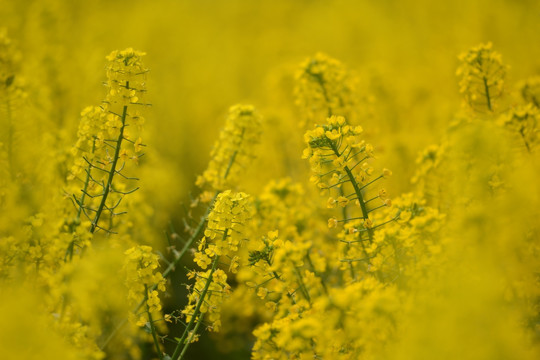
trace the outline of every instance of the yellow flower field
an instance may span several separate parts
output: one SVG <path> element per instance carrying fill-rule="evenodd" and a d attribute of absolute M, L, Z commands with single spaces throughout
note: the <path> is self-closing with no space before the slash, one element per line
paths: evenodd
<path fill-rule="evenodd" d="M 540 185 L 540 2 L 531 0 L 380 1 L 330 0 L 181 0 L 130 1 L 0 0 L 0 359 L 252 359 L 256 360 L 287 359 L 540 359 Z"/>

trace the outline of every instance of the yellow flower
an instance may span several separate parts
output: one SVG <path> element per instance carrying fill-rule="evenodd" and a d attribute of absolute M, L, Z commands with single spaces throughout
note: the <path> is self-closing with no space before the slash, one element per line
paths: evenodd
<path fill-rule="evenodd" d="M 503 91 L 504 79 L 506 74 L 507 66 L 503 65 L 500 54 L 492 50 L 492 43 L 481 44 L 460 55 L 459 59 L 461 63 L 456 72 L 460 79 L 460 92 L 465 96 L 465 100 L 472 109 L 476 111 L 493 111 L 495 100 L 501 96 Z"/>
<path fill-rule="evenodd" d="M 336 202 L 337 202 L 333 197 L 329 197 L 327 203 L 327 208 L 335 208 L 336 206 Z"/>
<path fill-rule="evenodd" d="M 277 239 L 279 232 L 278 230 L 273 230 L 275 231 L 269 231 L 268 234 L 268 238 L 269 240 L 273 240 Z"/>
<path fill-rule="evenodd" d="M 338 114 L 346 116 L 352 115 L 356 104 L 356 99 L 353 95 L 353 78 L 349 76 L 348 72 L 340 62 L 322 53 L 319 53 L 302 63 L 299 70 L 296 75 L 296 85 L 294 90 L 296 98 L 296 103 L 299 107 L 303 116 L 300 121 L 300 125 L 304 126 L 307 122 L 311 123 L 328 114 Z M 341 115 L 340 117 L 333 120 L 337 124 L 343 125 L 344 119 Z"/>
<path fill-rule="evenodd" d="M 197 180 L 197 184 L 200 188 L 205 184 L 209 184 L 214 190 L 223 190 L 228 187 L 230 188 L 240 180 L 241 175 L 254 157 L 254 148 L 260 142 L 262 126 L 261 125 L 261 117 L 252 105 L 235 105 L 229 109 L 229 114 L 226 120 L 226 123 L 220 134 L 219 139 L 215 144 L 211 154 L 211 159 L 207 169 L 204 172 Z"/>
<path fill-rule="evenodd" d="M 371 229 L 373 226 L 373 221 L 368 218 L 363 220 L 363 224 L 364 228 L 369 229 Z"/>
<path fill-rule="evenodd" d="M 268 289 L 262 286 L 258 288 L 257 292 L 257 296 L 261 298 L 261 299 L 265 299 L 268 293 Z"/>
<path fill-rule="evenodd" d="M 339 206 L 344 207 L 346 207 L 348 205 L 349 201 L 346 197 L 345 197 L 342 196 L 338 197 L 337 201 L 339 205 Z"/>
<path fill-rule="evenodd" d="M 198 264 L 197 265 L 203 269 L 206 269 L 211 262 L 211 260 L 207 255 L 200 252 L 196 252 L 194 261 Z"/>
<path fill-rule="evenodd" d="M 336 131 L 337 130 L 334 130 L 330 131 L 326 131 L 325 134 L 326 137 L 331 140 L 335 140 L 341 137 L 341 134 Z"/>
<path fill-rule="evenodd" d="M 137 153 L 141 151 L 143 146 L 142 139 L 140 136 L 134 143 L 134 151 Z"/>

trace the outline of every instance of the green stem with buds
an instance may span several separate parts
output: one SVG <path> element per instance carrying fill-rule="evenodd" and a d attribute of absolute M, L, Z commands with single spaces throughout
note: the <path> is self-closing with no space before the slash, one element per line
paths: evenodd
<path fill-rule="evenodd" d="M 146 305 L 149 325 L 150 327 L 154 343 L 159 359 L 163 359 L 163 354 L 161 351 L 157 337 L 157 332 L 154 325 L 153 320 L 148 302 L 149 292 L 148 287 L 149 286 L 145 285 L 146 299 Z"/>
<path fill-rule="evenodd" d="M 217 268 L 217 264 L 220 256 L 216 256 L 212 264 L 212 267 L 207 279 L 205 286 L 199 298 L 196 306 L 192 315 L 191 319 L 186 328 L 171 358 L 173 360 L 182 359 L 189 346 L 194 335 L 195 331 L 191 332 L 191 330 L 197 321 L 196 328 L 197 330 L 200 323 L 202 321 L 202 317 L 200 311 L 200 309 L 204 301 L 205 301 L 206 295 L 212 282 L 212 278 L 213 274 Z M 227 232 L 225 232 L 226 237 Z"/>
<path fill-rule="evenodd" d="M 120 129 L 120 133 L 117 140 L 115 151 L 113 159 L 104 190 L 99 207 L 98 208 L 90 229 L 91 234 L 95 232 L 100 217 L 103 211 L 109 193 L 112 186 L 113 179 L 116 172 L 116 167 L 119 157 L 122 141 L 124 139 L 123 135 L 126 124 L 127 110 L 127 105 L 124 105 L 122 114 L 121 119 L 122 125 Z M 129 83 L 127 83 L 125 87 L 129 87 Z"/>
<path fill-rule="evenodd" d="M 489 90 L 488 81 L 486 77 L 484 75 L 483 80 L 483 81 L 485 92 L 487 102 L 487 106 L 490 112 L 491 111 L 492 111 L 491 99 Z"/>

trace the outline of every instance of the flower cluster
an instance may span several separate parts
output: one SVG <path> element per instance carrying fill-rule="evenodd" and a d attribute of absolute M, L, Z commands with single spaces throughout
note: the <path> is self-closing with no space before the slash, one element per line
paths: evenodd
<path fill-rule="evenodd" d="M 243 232 L 252 211 L 249 196 L 244 193 L 236 193 L 226 190 L 219 194 L 208 217 L 208 224 L 194 257 L 198 266 L 204 270 L 211 264 L 211 269 L 204 271 L 192 271 L 187 275 L 191 278 L 196 278 L 196 282 L 188 298 L 189 302 L 182 312 L 189 323 L 185 331 L 184 341 L 189 333 L 190 342 L 195 339 L 198 326 L 206 314 L 206 319 L 210 322 L 209 328 L 214 331 L 219 331 L 221 326 L 220 313 L 221 306 L 230 288 L 227 282 L 227 274 L 222 270 L 217 268 L 218 263 L 223 259 L 228 259 L 230 272 L 235 272 L 238 265 L 238 258 L 237 254 L 243 240 Z"/>
<path fill-rule="evenodd" d="M 126 285 L 129 291 L 128 295 L 128 299 L 131 305 L 137 306 L 142 302 L 147 302 L 150 313 L 160 312 L 161 308 L 158 291 L 165 291 L 165 280 L 162 275 L 158 270 L 159 266 L 159 256 L 153 253 L 152 248 L 148 246 L 137 246 L 127 250 L 125 253 L 126 257 L 124 267 L 124 271 L 126 278 Z M 146 312 L 130 317 L 140 326 L 144 325 L 148 320 L 146 317 Z"/>
<path fill-rule="evenodd" d="M 109 62 L 106 70 L 108 79 L 107 84 L 108 89 L 107 102 L 111 104 L 119 104 L 123 106 L 134 104 L 141 103 L 142 97 L 146 91 L 145 79 L 144 75 L 149 71 L 144 66 L 142 62 L 142 57 L 146 55 L 144 52 L 136 51 L 131 48 L 123 50 L 116 50 L 112 52 L 106 58 Z"/>
<path fill-rule="evenodd" d="M 78 139 L 76 144 L 72 150 L 73 155 L 77 156 L 71 169 L 68 179 L 72 180 L 84 174 L 85 170 L 89 165 L 86 160 L 92 161 L 101 148 L 105 151 L 105 144 L 104 140 L 108 138 L 108 131 L 106 119 L 106 114 L 100 106 L 87 106 L 80 114 L 81 118 L 78 131 Z"/>
<path fill-rule="evenodd" d="M 239 181 L 241 176 L 254 157 L 253 152 L 255 145 L 260 142 L 261 132 L 261 118 L 253 106 L 249 105 L 235 105 L 230 108 L 225 126 L 219 135 L 219 139 L 215 144 L 211 153 L 211 160 L 207 168 L 202 175 L 197 178 L 197 186 L 202 187 L 208 183 L 214 190 L 223 190 L 231 187 Z"/>
<path fill-rule="evenodd" d="M 336 265 L 335 257 L 346 249 L 331 250 L 337 246 L 327 247 L 316 238 L 311 241 L 305 241 L 302 236 L 290 240 L 282 238 L 277 231 L 270 231 L 257 244 L 256 250 L 249 253 L 249 269 L 241 269 L 238 278 L 258 296 L 272 316 L 254 330 L 257 339 L 252 354 L 254 359 L 321 358 L 341 358 L 346 359 L 378 353 L 393 337 L 401 300 L 398 290 L 404 288 L 410 280 L 433 265 L 442 249 L 439 239 L 443 216 L 436 211 L 425 206 L 421 200 L 410 193 L 394 200 L 398 218 L 375 233 L 373 243 L 364 248 L 370 259 L 370 266 L 354 266 L 352 270 L 358 273 L 357 277 L 349 275 L 349 262 L 341 262 L 344 266 Z M 358 236 L 353 230 L 352 220 L 338 236 L 340 247 L 346 247 L 352 243 L 358 243 Z M 382 221 L 385 217 L 384 211 L 374 214 L 374 221 Z M 349 247 L 349 251 L 357 251 L 357 248 Z"/>
<path fill-rule="evenodd" d="M 253 346 L 252 359 L 274 359 L 305 358 L 315 358 L 348 359 L 362 357 L 369 357 L 381 350 L 388 341 L 392 339 L 395 329 L 395 319 L 398 312 L 400 300 L 394 288 L 384 286 L 370 277 L 359 282 L 349 284 L 343 287 L 330 289 L 327 293 L 314 299 L 311 305 L 305 300 L 298 301 L 287 308 L 287 312 L 277 312 L 271 322 L 266 322 L 255 329 L 254 334 L 257 339 Z"/>
<path fill-rule="evenodd" d="M 136 107 L 141 105 L 141 98 L 145 92 L 145 75 L 147 71 L 143 66 L 141 58 L 145 54 L 129 49 L 121 51 L 113 51 L 107 58 L 109 62 L 107 69 L 107 94 L 106 99 L 101 106 L 90 106 L 82 110 L 78 133 L 78 140 L 72 151 L 75 158 L 68 180 L 77 180 L 73 186 L 72 197 L 78 210 L 77 219 L 83 216 L 91 222 L 90 232 L 99 229 L 111 231 L 113 217 L 122 213 L 117 209 L 124 196 L 137 190 L 132 183 L 138 179 L 127 174 L 130 162 L 137 164 L 142 154 L 143 143 L 139 134 L 144 120 Z M 99 225 L 100 218 L 106 214 L 109 219 L 109 228 Z"/>
<path fill-rule="evenodd" d="M 521 85 L 520 90 L 523 100 L 527 103 L 533 104 L 536 108 L 540 108 L 540 76 L 536 76 L 526 80 Z"/>
<path fill-rule="evenodd" d="M 213 208 L 208 217 L 208 224 L 203 237 L 199 243 L 198 250 L 195 254 L 195 261 L 202 269 L 206 269 L 211 262 L 217 257 L 221 256 L 225 256 L 233 259 L 239 248 L 243 239 L 244 227 L 247 220 L 250 216 L 250 205 L 249 196 L 244 193 L 232 193 L 229 189 L 218 195 Z"/>
<path fill-rule="evenodd" d="M 355 84 L 345 67 L 337 60 L 330 57 L 322 53 L 317 53 L 316 55 L 306 60 L 301 65 L 296 75 L 296 84 L 295 91 L 296 103 L 304 116 L 300 122 L 304 126 L 306 123 L 311 124 L 321 118 L 333 115 L 340 115 L 350 118 L 352 114 L 356 101 L 354 95 Z"/>
<path fill-rule="evenodd" d="M 212 331 L 218 332 L 221 327 L 221 306 L 230 291 L 230 287 L 227 283 L 227 275 L 223 270 L 219 269 L 213 271 L 210 269 L 204 272 L 190 273 L 190 277 L 195 276 L 196 280 L 194 285 L 188 297 L 188 304 L 182 312 L 186 317 L 186 321 L 190 322 L 194 313 L 197 305 L 201 300 L 201 305 L 199 309 L 200 316 L 206 318 L 210 325 L 207 327 Z M 206 292 L 204 290 L 209 282 Z M 202 298 L 204 293 L 204 300 Z"/>
<path fill-rule="evenodd" d="M 331 116 L 326 125 L 318 126 L 313 130 L 308 130 L 304 136 L 307 147 L 304 151 L 303 158 L 309 159 L 313 175 L 311 179 L 321 190 L 321 194 L 326 194 L 331 190 L 338 193 L 337 195 L 329 197 L 327 203 L 328 208 L 340 207 L 345 208 L 351 203 L 361 210 L 360 218 L 364 221 L 364 228 L 370 229 L 373 225 L 369 218 L 369 213 L 381 207 L 391 205 L 391 201 L 386 198 L 385 191 L 382 189 L 371 198 L 365 198 L 368 187 L 380 179 L 385 178 L 391 175 L 391 171 L 384 168 L 378 177 L 372 177 L 374 170 L 367 160 L 374 158 L 374 147 L 358 137 L 364 130 L 359 126 L 351 126 L 347 124 L 345 118 L 340 116 Z M 330 227 L 335 227 L 339 221 L 332 217 L 328 223 Z M 372 206 L 372 201 L 380 200 L 378 206 Z M 348 222 L 355 219 L 346 217 L 342 221 Z"/>
<path fill-rule="evenodd" d="M 245 268 L 238 277 L 262 302 L 275 319 L 281 321 L 289 314 L 296 314 L 296 316 L 305 309 L 309 309 L 312 299 L 324 293 L 323 286 L 319 278 L 319 272 L 325 272 L 325 263 L 317 262 L 318 258 L 311 258 L 309 254 L 314 244 L 309 241 L 292 241 L 280 236 L 278 231 L 268 231 L 257 243 L 255 250 L 249 252 L 249 268 Z"/>
<path fill-rule="evenodd" d="M 442 251 L 442 246 L 440 230 L 446 217 L 437 210 L 427 206 L 423 199 L 408 192 L 393 200 L 393 213 L 389 216 L 381 211 L 374 216 L 374 222 L 385 222 L 387 218 L 395 219 L 379 229 L 374 235 L 373 242 L 365 247 L 365 253 L 369 259 L 369 265 L 366 270 L 384 283 L 395 283 L 402 287 L 415 275 L 432 264 L 432 257 Z M 338 235 L 345 248 L 351 242 L 357 242 L 356 238 L 345 232 Z M 360 254 L 352 254 L 348 257 L 353 258 Z M 355 251 L 353 246 L 350 251 Z"/>
<path fill-rule="evenodd" d="M 517 107 L 502 115 L 499 120 L 502 125 L 508 128 L 518 135 L 524 145 L 529 153 L 534 151 L 537 147 L 540 141 L 540 110 L 531 103 L 528 104 L 528 105 Z"/>
<path fill-rule="evenodd" d="M 257 199 L 257 212 L 253 224 L 257 231 L 252 236 L 257 238 L 268 233 L 276 229 L 280 229 L 280 234 L 284 237 L 290 237 L 295 238 L 301 233 L 309 232 L 317 226 L 318 222 L 314 218 L 314 214 L 315 210 L 311 203 L 306 201 L 306 192 L 303 185 L 297 182 L 293 182 L 289 177 L 284 179 L 272 180 L 266 185 Z"/>
<path fill-rule="evenodd" d="M 81 60 L 75 52 L 70 60 L 52 35 L 67 36 L 62 19 L 78 19 L 71 11 L 59 16 L 63 1 L 33 1 L 26 26 L 17 26 L 17 18 L 7 23 L 25 38 L 23 63 L 4 32 L 0 31 L 0 280 L 4 302 L 0 300 L 0 348 L 5 358 L 150 359 L 219 358 L 213 348 L 236 358 L 250 352 L 253 359 L 418 359 L 442 357 L 480 359 L 540 359 L 539 313 L 540 211 L 538 135 L 540 80 L 530 77 L 503 107 L 498 100 L 506 69 L 489 45 L 481 45 L 463 56 L 459 72 L 467 102 L 475 111 L 451 111 L 451 96 L 431 96 L 441 82 L 400 75 L 401 67 L 365 68 L 367 92 L 357 95 L 353 77 L 340 62 L 319 53 L 302 64 L 294 87 L 289 67 L 278 68 L 267 77 L 273 90 L 268 95 L 269 120 L 262 138 L 260 116 L 251 105 L 233 105 L 206 170 L 197 180 L 201 193 L 193 201 L 184 220 L 174 212 L 185 189 L 186 166 L 196 166 L 204 155 L 197 148 L 213 131 L 201 131 L 171 151 L 190 152 L 192 159 L 187 163 L 159 157 L 142 158 L 142 110 L 146 102 L 146 73 L 143 53 L 130 49 L 112 52 L 107 58 L 106 92 L 102 102 L 83 109 L 79 123 L 70 116 L 80 107 L 76 100 L 90 96 L 87 86 L 80 86 Z M 174 116 L 161 116 L 166 121 L 158 132 L 164 156 L 175 144 Z M 24 106 L 14 106 L 23 73 L 32 80 Z M 387 185 L 384 179 L 391 175 L 374 156 L 378 154 L 403 177 Z M 73 149 L 65 136 L 78 125 L 78 140 Z M 455 119 L 437 140 L 432 135 L 450 118 Z M 261 142 L 263 157 L 258 164 L 253 161 L 256 143 Z M 171 104 L 166 91 L 160 91 L 160 110 Z M 296 112 L 289 108 L 292 87 L 299 107 Z M 27 28 L 39 28 L 40 21 L 48 24 L 41 33 L 27 33 Z M 362 100 L 378 97 L 372 108 L 363 106 Z M 404 131 L 403 119 L 409 119 L 415 131 Z M 137 177 L 144 179 L 144 191 L 137 191 Z M 205 100 L 199 105 L 211 110 L 216 106 Z M 354 51 L 346 57 L 359 60 Z"/>
<path fill-rule="evenodd" d="M 271 231 L 266 235 L 262 237 L 262 241 L 258 243 L 258 250 L 249 253 L 249 263 L 252 268 L 253 273 L 247 285 L 255 289 L 258 296 L 263 300 L 268 301 L 267 306 L 274 310 L 278 302 L 294 304 L 301 300 L 310 302 L 312 297 L 322 293 L 321 283 L 314 279 L 315 272 L 324 271 L 325 263 L 319 263 L 315 269 L 310 262 L 311 269 L 303 268 L 308 265 L 307 258 L 313 243 L 309 241 L 291 241 L 280 238 L 277 231 Z"/>
<path fill-rule="evenodd" d="M 441 180 L 443 179 L 447 170 L 443 165 L 447 159 L 448 145 L 445 141 L 442 144 L 430 145 L 420 152 L 416 160 L 416 171 L 411 180 L 412 183 L 416 185 L 417 191 L 421 194 L 424 199 L 428 200 L 431 205 L 436 205 L 446 201 L 447 195 L 444 194 L 440 187 Z"/>
<path fill-rule="evenodd" d="M 374 241 L 374 234 L 376 230 L 395 220 L 396 215 L 385 211 L 383 216 L 378 216 L 376 222 L 373 214 L 379 209 L 390 208 L 392 204 L 385 189 L 373 190 L 373 184 L 379 180 L 391 176 L 391 170 L 383 169 L 379 176 L 373 177 L 374 170 L 368 161 L 374 157 L 374 150 L 372 145 L 365 142 L 359 136 L 363 131 L 360 126 L 350 126 L 342 116 L 331 116 L 326 125 L 318 126 L 313 130 L 307 131 L 304 137 L 307 147 L 304 151 L 303 157 L 309 159 L 313 175 L 310 180 L 316 184 L 324 196 L 332 192 L 326 203 L 328 208 L 341 208 L 341 221 L 332 216 L 328 221 L 328 228 L 336 228 L 340 222 L 344 224 L 345 237 L 350 240 L 341 240 L 346 244 L 339 247 L 341 254 L 341 268 L 349 268 L 349 275 L 354 278 L 358 270 L 365 271 L 369 268 L 372 257 L 367 251 L 367 246 L 372 246 Z"/>
<path fill-rule="evenodd" d="M 472 109 L 479 112 L 494 111 L 495 100 L 501 96 L 503 92 L 504 81 L 507 68 L 502 62 L 500 54 L 492 50 L 492 43 L 486 44 L 481 44 L 460 55 L 458 59 L 462 62 L 456 73 L 460 78 L 460 91 L 465 97 L 466 101 Z"/>

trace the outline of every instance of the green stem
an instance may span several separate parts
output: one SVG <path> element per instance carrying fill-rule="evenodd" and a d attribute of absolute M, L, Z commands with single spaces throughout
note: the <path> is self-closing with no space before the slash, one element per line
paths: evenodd
<path fill-rule="evenodd" d="M 205 223 L 212 208 L 212 206 L 220 192 L 216 191 L 204 215 L 201 219 L 194 232 L 185 244 L 173 261 L 169 265 L 163 273 L 163 277 L 166 278 L 176 267 L 182 258 L 191 247 L 194 241 L 200 237 L 203 231 Z"/>
<path fill-rule="evenodd" d="M 344 166 L 344 170 L 345 170 L 347 174 L 359 201 L 362 212 L 363 217 L 364 219 L 368 219 L 368 212 L 367 207 L 364 201 L 362 192 L 355 179 L 351 171 L 348 166 Z M 340 155 L 339 152 L 334 143 L 330 140 L 328 140 L 331 148 L 337 157 L 341 156 Z"/>
<path fill-rule="evenodd" d="M 192 341 L 193 337 L 197 332 L 199 327 L 202 322 L 202 319 L 199 319 L 196 324 L 193 330 L 190 334 L 188 340 L 187 338 L 186 344 L 181 353 L 180 354 L 179 359 L 182 359 L 187 351 L 188 348 Z"/>
<path fill-rule="evenodd" d="M 173 261 L 169 265 L 163 273 L 163 277 L 165 278 L 175 269 L 177 265 L 185 254 L 191 247 L 194 241 L 200 237 L 204 228 L 204 225 L 215 201 L 220 192 L 221 191 L 216 191 L 204 215 L 198 225 L 195 231 L 185 244 L 179 253 Z M 237 155 L 237 151 L 235 151 L 231 157 L 229 162 L 225 173 L 223 177 L 224 181 L 228 176 L 230 170 L 234 162 Z M 242 135 L 244 132 L 242 130 Z"/>
<path fill-rule="evenodd" d="M 80 216 L 83 209 L 84 202 L 88 188 L 89 183 L 90 181 L 92 165 L 90 164 L 89 163 L 87 170 L 87 174 L 83 188 L 82 194 L 80 199 L 79 202 L 79 206 L 76 218 L 78 222 L 79 219 L 80 221 Z M 94 154 L 95 150 L 95 144 L 96 142 L 95 137 L 92 144 L 92 148 L 91 153 Z"/>
<path fill-rule="evenodd" d="M 191 247 L 194 241 L 200 237 L 203 231 L 206 221 L 214 203 L 220 191 L 216 191 L 205 213 L 196 227 L 195 231 L 185 244 L 178 254 L 162 274 L 165 279 L 176 269 L 176 267 L 183 257 Z M 101 350 L 104 350 L 120 329 L 128 322 L 124 319 L 111 333 L 109 336 L 100 347 Z M 229 171 L 235 160 L 236 153 L 235 151 L 229 162 L 226 173 L 224 175 L 224 180 L 228 175 Z M 138 312 L 145 302 L 141 301 L 133 312 Z M 156 289 L 158 285 L 153 285 L 150 290 L 152 291 Z"/>
<path fill-rule="evenodd" d="M 175 258 L 170 263 L 163 273 L 163 277 L 166 278 L 174 271 L 176 267 L 183 257 L 191 247 L 194 241 L 200 237 L 204 228 L 204 225 L 210 212 L 212 205 L 217 197 L 220 191 L 217 191 L 214 196 L 204 215 L 197 226 L 195 231 L 185 244 L 181 250 Z M 120 328 L 124 326 L 126 322 L 125 318 L 111 333 L 107 339 L 103 343 L 100 347 L 101 351 L 105 349 L 109 343 L 114 337 Z M 134 312 L 137 313 L 144 304 L 144 300 L 142 300 L 135 309 Z M 158 285 L 153 285 L 150 289 L 151 292 L 156 289 Z"/>
<path fill-rule="evenodd" d="M 228 176 L 234 162 L 237 156 L 238 152 L 236 149 L 231 157 L 225 172 L 223 176 L 223 180 L 226 180 Z M 241 142 L 243 141 L 243 137 L 245 132 L 245 128 L 242 128 L 242 131 L 240 137 Z M 238 145 L 238 149 L 240 147 L 241 143 Z"/>
<path fill-rule="evenodd" d="M 223 178 L 226 179 L 228 176 L 233 163 L 238 153 L 237 149 L 233 154 L 227 167 Z"/>
<path fill-rule="evenodd" d="M 361 205 L 364 218 L 367 218 L 366 204 L 363 200 L 363 197 L 357 195 L 362 193 L 361 192 L 357 185 L 355 188 L 355 181 L 352 175 L 352 171 L 346 166 L 346 171 L 350 179 L 358 198 Z M 330 103 L 324 82 L 321 76 L 319 75 L 315 77 L 320 85 L 325 99 L 328 105 L 328 117 L 332 116 L 332 108 L 330 107 Z M 349 263 L 349 268 L 351 276 L 354 280 L 356 277 L 353 263 Z M 344 219 L 347 219 L 347 212 L 346 207 L 342 207 L 342 215 Z M 331 142 L 332 149 L 337 156 L 340 156 L 335 147 Z M 340 195 L 344 196 L 343 188 L 340 186 Z M 351 245 L 347 243 L 347 249 L 350 249 Z M 325 286 L 323 281 L 325 291 L 327 291 Z M 342 101 L 341 97 L 340 99 L 341 103 Z M 359 163 L 363 161 L 362 159 Z"/>
<path fill-rule="evenodd" d="M 487 104 L 489 111 L 492 111 L 491 99 L 490 96 L 489 87 L 487 81 L 487 79 L 484 75 L 483 80 L 485 91 L 486 98 L 487 100 Z"/>
<path fill-rule="evenodd" d="M 205 299 L 207 293 L 212 282 L 212 278 L 213 274 L 217 268 L 217 264 L 220 256 L 216 256 L 213 262 L 211 270 L 209 274 L 204 288 L 200 296 L 193 314 L 190 321 L 187 326 L 171 358 L 173 360 L 181 359 L 187 350 L 190 344 L 190 342 L 185 343 L 190 331 L 195 323 L 195 321 L 202 322 L 202 317 L 200 317 L 200 309 Z M 190 337 L 190 341 L 191 341 L 193 334 Z"/>
<path fill-rule="evenodd" d="M 200 237 L 203 231 L 207 219 L 214 203 L 220 192 L 218 189 L 215 193 L 205 213 L 201 219 L 192 235 L 184 245 L 176 257 L 171 261 L 166 270 L 162 273 L 163 278 L 167 278 L 176 268 L 176 267 L 183 257 L 191 247 L 194 241 Z M 105 349 L 107 346 L 117 333 L 121 327 L 125 325 L 127 321 L 124 319 L 112 332 L 102 345 L 100 347 L 101 350 Z M 224 181 L 228 176 L 231 168 L 235 161 L 238 151 L 235 151 L 230 159 L 223 177 Z M 145 302 L 141 301 L 134 312 L 138 312 Z M 153 285 L 150 290 L 152 291 L 156 289 L 158 285 Z M 243 139 L 244 130 L 242 132 L 242 137 Z"/>
<path fill-rule="evenodd" d="M 524 134 L 524 129 L 522 126 L 519 131 L 520 134 L 529 153 L 531 153 L 531 150 L 529 145 L 526 139 L 525 132 Z"/>
<path fill-rule="evenodd" d="M 151 330 L 154 343 L 158 355 L 160 359 L 163 359 L 163 354 L 161 350 L 160 349 L 159 343 L 157 338 L 157 334 L 153 321 L 149 305 L 148 304 L 149 293 L 147 284 L 146 286 L 145 284 L 146 297 L 145 298 L 147 310 L 148 319 Z"/>
<path fill-rule="evenodd" d="M 357 183 L 351 171 L 348 166 L 343 166 L 352 185 L 360 205 L 362 212 L 362 219 L 368 219 L 368 213 L 367 207 L 362 194 L 361 187 Z M 339 152 L 335 145 L 332 141 L 328 139 L 328 141 L 332 150 L 337 157 L 341 157 L 340 156 Z M 349 268 L 352 278 L 355 280 L 356 276 L 354 268 L 354 264 L 349 263 Z M 373 240 L 373 231 L 370 229 L 368 229 L 368 233 L 369 241 L 372 242 Z M 364 254 L 368 256 L 363 242 L 361 243 Z M 347 244 L 347 249 L 350 249 L 350 244 Z"/>
<path fill-rule="evenodd" d="M 83 210 L 85 198 L 87 193 L 88 187 L 90 181 L 91 175 L 92 164 L 88 164 L 87 173 L 83 188 L 81 197 L 78 201 L 78 205 L 79 205 L 76 217 L 75 223 L 71 225 L 71 230 L 72 234 L 76 227 L 79 223 L 81 214 Z M 67 261 L 67 257 L 71 261 L 73 257 L 74 246 L 75 244 L 75 238 L 70 243 L 66 252 L 65 256 L 64 261 Z M 94 154 L 95 150 L 95 138 L 93 141 L 91 154 Z"/>
<path fill-rule="evenodd" d="M 97 227 L 98 222 L 101 215 L 105 206 L 106 201 L 111 188 L 113 179 L 116 172 L 116 167 L 119 157 L 119 155 L 123 138 L 123 135 L 126 123 L 127 109 L 127 105 L 124 105 L 121 119 L 122 125 L 120 129 L 120 133 L 117 140 L 114 157 L 108 176 L 101 201 L 90 229 L 90 233 L 94 233 Z M 125 85 L 129 87 L 129 84 Z"/>
<path fill-rule="evenodd" d="M 333 111 L 330 105 L 330 102 L 325 85 L 324 84 L 324 80 L 323 80 L 321 75 L 319 74 L 314 74 L 310 72 L 309 73 L 312 77 L 316 79 L 316 80 L 319 84 L 323 93 L 323 95 L 328 106 L 328 117 L 330 117 L 333 115 Z"/>

